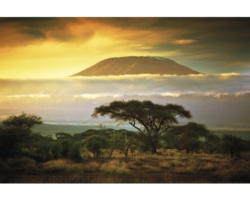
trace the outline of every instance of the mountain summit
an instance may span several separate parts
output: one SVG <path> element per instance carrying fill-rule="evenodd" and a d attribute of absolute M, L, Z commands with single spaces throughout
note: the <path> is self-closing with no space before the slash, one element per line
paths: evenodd
<path fill-rule="evenodd" d="M 158 74 L 179 75 L 198 74 L 199 72 L 193 70 L 185 66 L 179 64 L 172 60 L 162 57 L 146 57 L 131 56 L 127 57 L 121 57 L 109 58 L 101 61 L 80 72 L 73 75 L 74 76 L 97 76 L 114 75 L 137 74 Z"/>

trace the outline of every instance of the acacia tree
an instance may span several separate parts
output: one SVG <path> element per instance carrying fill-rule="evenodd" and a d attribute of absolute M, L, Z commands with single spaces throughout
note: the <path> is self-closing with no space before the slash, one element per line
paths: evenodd
<path fill-rule="evenodd" d="M 126 102 L 124 101 L 116 101 L 112 102 L 108 105 L 104 105 L 97 107 L 92 115 L 94 117 L 107 115 L 111 118 L 120 121 L 126 121 L 137 130 L 140 137 L 151 146 L 152 153 L 156 153 L 160 135 L 166 131 L 174 124 L 178 124 L 178 117 L 187 118 L 191 118 L 190 112 L 184 109 L 183 106 L 172 104 L 161 105 L 152 103 L 151 101 L 143 101 L 131 100 Z"/>
<path fill-rule="evenodd" d="M 38 116 L 30 114 L 22 113 L 22 114 L 17 116 L 15 115 L 11 116 L 2 122 L 4 126 L 11 128 L 24 129 L 30 132 L 30 130 L 34 125 L 38 124 L 42 124 L 42 118 Z"/>
<path fill-rule="evenodd" d="M 11 116 L 2 122 L 4 126 L 0 126 L 0 157 L 6 158 L 11 157 L 16 157 L 21 155 L 22 153 L 22 147 L 25 146 L 29 146 L 30 137 L 31 129 L 34 125 L 42 123 L 42 119 L 40 117 L 23 113 L 23 114 L 16 116 L 15 115 Z"/>

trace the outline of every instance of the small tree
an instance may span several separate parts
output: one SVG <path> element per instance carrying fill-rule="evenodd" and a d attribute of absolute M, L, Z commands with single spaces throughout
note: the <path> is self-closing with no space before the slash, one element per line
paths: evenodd
<path fill-rule="evenodd" d="M 213 133 L 209 133 L 206 138 L 206 140 L 202 147 L 205 152 L 210 153 L 222 153 L 222 142 L 221 138 L 220 138 L 216 135 Z"/>
<path fill-rule="evenodd" d="M 181 149 L 185 149 L 187 153 L 196 151 L 200 149 L 201 147 L 201 139 L 206 139 L 206 138 L 209 134 L 209 132 L 204 125 L 195 123 L 193 122 L 191 122 L 186 125 L 179 127 L 179 129 L 182 133 L 179 140 L 179 146 Z"/>
<path fill-rule="evenodd" d="M 15 115 L 11 116 L 2 122 L 4 126 L 8 127 L 9 128 L 25 129 L 26 130 L 29 132 L 30 132 L 30 130 L 33 126 L 38 124 L 42 124 L 42 118 L 34 115 L 23 113 L 22 114 L 17 116 Z"/>
<path fill-rule="evenodd" d="M 110 141 L 111 149 L 113 150 L 115 149 L 119 151 L 124 154 L 126 161 L 128 158 L 128 154 L 130 149 L 131 153 L 135 151 L 135 147 L 136 143 L 135 133 L 130 131 L 125 130 L 121 130 L 116 133 L 116 134 L 112 136 Z"/>
<path fill-rule="evenodd" d="M 31 127 L 32 127 L 36 124 L 40 124 L 42 123 L 41 118 L 34 115 L 29 115 L 24 113 L 18 116 L 11 116 L 2 122 L 4 126 L 3 125 L 0 129 L 0 156 L 5 158 L 10 157 L 14 157 L 21 156 L 22 152 L 22 149 L 24 149 L 24 147 L 29 148 L 30 145 L 28 143 L 31 138 L 30 134 L 31 132 Z"/>
<path fill-rule="evenodd" d="M 230 155 L 230 157 L 240 157 L 241 152 L 244 151 L 243 139 L 242 141 L 240 138 L 230 135 L 224 135 L 222 139 L 223 150 L 224 152 L 225 153 Z"/>
<path fill-rule="evenodd" d="M 178 117 L 187 118 L 191 118 L 191 115 L 189 111 L 185 110 L 182 106 L 178 105 L 171 104 L 161 105 L 155 104 L 150 101 L 143 101 L 141 102 L 136 100 L 132 100 L 127 102 L 123 101 L 115 101 L 106 106 L 104 105 L 96 108 L 92 116 L 96 117 L 99 115 L 103 116 L 105 115 L 109 115 L 109 117 L 113 119 L 122 121 L 126 121 L 137 130 L 139 134 L 141 139 L 146 142 L 151 146 L 152 152 L 156 154 L 160 135 L 168 130 L 172 125 L 178 123 Z"/>
<path fill-rule="evenodd" d="M 84 142 L 85 144 L 87 149 L 94 154 L 94 157 L 97 158 L 100 156 L 101 150 L 108 147 L 108 141 L 104 136 L 94 135 L 92 136 L 90 136 L 86 138 Z"/>

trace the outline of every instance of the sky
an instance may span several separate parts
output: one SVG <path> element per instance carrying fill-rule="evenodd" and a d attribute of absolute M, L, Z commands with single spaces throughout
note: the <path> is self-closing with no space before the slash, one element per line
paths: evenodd
<path fill-rule="evenodd" d="M 234 72 L 244 74 L 250 74 L 250 18 L 0 18 L 0 78 L 56 78 L 65 77 L 78 72 L 102 60 L 110 57 L 133 56 L 161 56 L 169 58 L 200 72 L 213 74 Z"/>
<path fill-rule="evenodd" d="M 250 128 L 249 120 L 250 116 L 250 75 L 245 75 L 233 73 L 225 74 L 206 74 L 184 75 L 128 75 L 114 76 L 80 77 L 55 78 L 45 79 L 0 79 L 0 121 L 6 118 L 10 115 L 15 115 L 23 112 L 36 114 L 42 117 L 45 123 L 76 124 L 81 124 L 118 123 L 103 117 L 95 119 L 90 116 L 96 107 L 117 100 L 130 100 L 134 99 L 141 100 L 150 100 L 156 103 L 163 104 L 171 103 L 183 105 L 185 109 L 190 110 L 193 117 L 191 120 L 200 123 L 205 124 L 210 127 L 235 128 Z"/>
<path fill-rule="evenodd" d="M 182 105 L 191 112 L 193 117 L 191 120 L 211 127 L 250 128 L 250 18 L 96 18 L 0 18 L 0 121 L 11 115 L 15 115 L 25 112 L 41 116 L 45 123 L 81 124 L 106 123 L 116 123 L 106 117 L 95 119 L 90 116 L 96 107 L 117 100 L 149 100 L 161 104 L 173 103 Z M 202 73 L 189 75 L 163 75 L 151 74 L 87 77 L 68 77 L 106 58 L 123 56 L 160 56 L 169 58 L 179 63 Z"/>

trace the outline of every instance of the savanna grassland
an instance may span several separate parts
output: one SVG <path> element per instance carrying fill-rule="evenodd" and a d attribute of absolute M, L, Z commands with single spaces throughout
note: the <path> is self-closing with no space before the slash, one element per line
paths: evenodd
<path fill-rule="evenodd" d="M 75 162 L 68 159 L 58 159 L 40 163 L 29 158 L 9 159 L 0 163 L 1 169 L 0 182 L 5 183 L 226 183 L 230 182 L 234 183 L 249 182 L 250 178 L 250 153 L 244 153 L 240 159 L 233 159 L 228 156 L 220 154 L 208 154 L 204 152 L 188 154 L 184 151 L 171 149 L 167 150 L 161 150 L 155 155 L 137 152 L 129 155 L 129 159 L 125 160 L 123 155 L 119 152 L 115 152 L 112 158 L 92 159 L 80 162 Z"/>
<path fill-rule="evenodd" d="M 5 183 L 246 183 L 250 182 L 250 141 L 234 134 L 222 132 L 215 134 L 204 125 L 192 122 L 182 125 L 178 125 L 178 118 L 191 118 L 191 113 L 182 106 L 174 104 L 159 105 L 148 101 L 141 101 L 132 100 L 127 102 L 123 101 L 117 101 L 96 108 L 92 116 L 95 117 L 107 115 L 113 119 L 127 122 L 135 129 L 119 129 L 100 127 L 96 130 L 89 126 L 81 131 L 75 127 L 69 127 L 76 133 L 66 133 L 62 130 L 53 134 L 45 129 L 41 129 L 40 133 L 34 132 L 34 127 L 43 123 L 42 118 L 38 116 L 24 113 L 11 116 L 4 120 L 0 126 L 0 182 Z M 45 126 L 53 131 L 52 126 Z M 247 132 L 243 132 L 243 136 L 247 136 Z"/>

